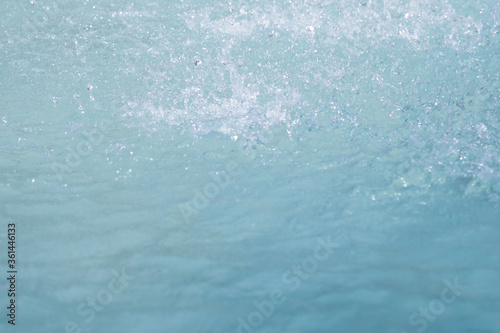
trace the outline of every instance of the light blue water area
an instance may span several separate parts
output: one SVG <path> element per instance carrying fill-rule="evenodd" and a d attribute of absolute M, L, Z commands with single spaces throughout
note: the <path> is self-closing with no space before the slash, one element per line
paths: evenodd
<path fill-rule="evenodd" d="M 23 1 L 5 0 L 0 3 L 0 97 L 0 205 L 2 236 L 11 222 L 17 223 L 17 290 L 16 327 L 7 323 L 7 237 L 1 236 L 0 328 L 2 332 L 233 332 L 348 333 L 457 332 L 492 333 L 500 331 L 499 306 L 500 116 L 500 4 L 493 0 L 380 0 L 222 1 Z"/>

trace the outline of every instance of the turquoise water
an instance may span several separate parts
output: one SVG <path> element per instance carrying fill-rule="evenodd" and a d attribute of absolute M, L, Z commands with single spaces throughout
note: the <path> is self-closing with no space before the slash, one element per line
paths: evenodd
<path fill-rule="evenodd" d="M 459 332 L 492 333 L 500 331 L 499 300 L 500 140 L 500 4 L 494 0 L 238 1 L 21 1 L 5 0 L 0 3 L 0 97 L 0 195 L 2 278 L 0 288 L 1 332 L 291 332 L 389 332 Z M 7 223 L 16 223 L 17 283 L 15 327 L 7 323 Z"/>

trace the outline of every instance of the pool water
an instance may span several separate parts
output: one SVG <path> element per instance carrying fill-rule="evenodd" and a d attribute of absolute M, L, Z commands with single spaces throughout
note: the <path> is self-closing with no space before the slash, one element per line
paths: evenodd
<path fill-rule="evenodd" d="M 500 250 L 500 4 L 493 0 L 365 0 L 331 0 L 133 1 L 5 0 L 0 3 L 0 97 L 0 195 L 2 278 L 0 284 L 1 332 L 206 332 L 373 333 L 454 332 L 499 333 L 500 269 L 497 254 Z M 8 324 L 7 233 L 7 224 L 15 222 L 17 266 L 16 325 Z"/>

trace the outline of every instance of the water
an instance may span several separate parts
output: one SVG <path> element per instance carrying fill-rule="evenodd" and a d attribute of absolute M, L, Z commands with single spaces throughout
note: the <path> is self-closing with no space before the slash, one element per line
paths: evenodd
<path fill-rule="evenodd" d="M 348 1 L 135 1 L 6 1 L 1 2 L 0 51 L 1 76 L 0 209 L 4 236 L 8 223 L 16 222 L 17 280 L 16 327 L 6 323 L 8 281 L 0 282 L 2 309 L 1 332 L 412 332 L 499 332 L 498 316 L 500 272 L 497 260 L 500 204 L 499 105 L 500 6 L 497 1 L 408 1 L 386 0 Z M 7 261 L 7 237 L 1 237 L 2 257 Z"/>

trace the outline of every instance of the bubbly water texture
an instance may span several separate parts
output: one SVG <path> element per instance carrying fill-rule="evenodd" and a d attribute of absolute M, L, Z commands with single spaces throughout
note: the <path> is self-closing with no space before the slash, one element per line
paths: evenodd
<path fill-rule="evenodd" d="M 0 128 L 0 208 L 3 230 L 10 221 L 17 224 L 17 332 L 329 332 L 499 332 L 500 269 L 498 264 L 500 200 L 500 93 L 500 4 L 495 0 L 466 0 L 208 1 L 133 1 L 5 0 L 0 3 L 0 94 L 2 101 Z M 0 282 L 2 309 L 1 331 L 14 331 L 6 318 L 8 280 Z M 317 255 L 318 237 L 325 243 L 330 236 L 336 247 L 322 262 Z M 467 287 L 441 297 L 447 281 Z M 6 262 L 7 238 L 0 238 L 2 260 Z M 123 270 L 133 278 L 116 280 Z"/>

